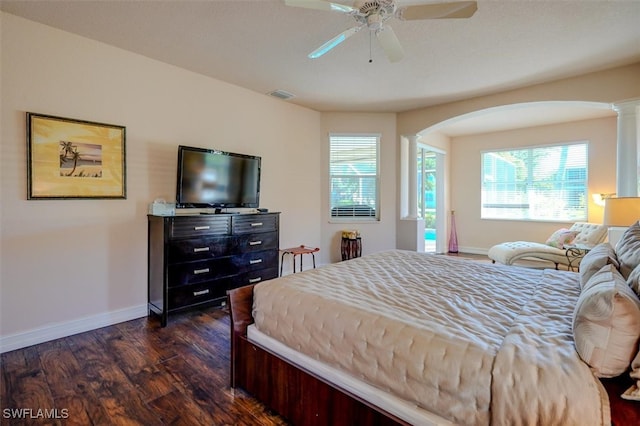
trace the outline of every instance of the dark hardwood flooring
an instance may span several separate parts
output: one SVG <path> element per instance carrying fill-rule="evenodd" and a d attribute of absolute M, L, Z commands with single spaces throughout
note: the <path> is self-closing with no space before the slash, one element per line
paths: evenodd
<path fill-rule="evenodd" d="M 1 354 L 0 401 L 0 424 L 5 425 L 176 425 L 286 425 L 285 420 L 266 409 L 261 403 L 239 390 L 231 390 L 229 385 L 230 357 L 229 337 L 230 329 L 228 310 L 221 308 L 208 308 L 170 316 L 168 327 L 162 329 L 156 317 L 138 319 Z M 8 409 L 31 409 L 30 413 L 22 411 L 22 419 L 12 418 Z M 37 409 L 57 415 L 58 419 L 48 420 L 41 418 L 48 414 Z"/>

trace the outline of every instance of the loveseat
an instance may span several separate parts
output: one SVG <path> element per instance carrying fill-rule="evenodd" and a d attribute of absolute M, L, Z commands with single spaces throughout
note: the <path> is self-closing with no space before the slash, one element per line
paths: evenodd
<path fill-rule="evenodd" d="M 520 260 L 531 259 L 554 262 L 556 270 L 560 264 L 573 267 L 579 266 L 580 258 L 574 259 L 567 256 L 566 245 L 570 244 L 574 246 L 591 248 L 605 240 L 607 233 L 607 227 L 599 224 L 584 222 L 576 222 L 568 229 L 560 229 L 552 234 L 545 243 L 524 241 L 505 242 L 491 247 L 487 256 L 494 262 L 510 265 Z"/>

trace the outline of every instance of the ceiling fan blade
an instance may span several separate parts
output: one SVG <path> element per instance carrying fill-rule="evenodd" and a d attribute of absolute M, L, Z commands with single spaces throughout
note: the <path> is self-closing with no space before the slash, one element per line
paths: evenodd
<path fill-rule="evenodd" d="M 404 51 L 395 33 L 391 27 L 387 25 L 376 31 L 376 35 L 382 48 L 387 56 L 390 62 L 397 62 L 402 59 L 404 55 Z"/>
<path fill-rule="evenodd" d="M 326 11 L 333 11 L 347 13 L 351 12 L 355 10 L 353 7 L 337 3 L 330 2 L 321 0 L 283 0 L 286 6 L 300 7 L 305 8 Z"/>
<path fill-rule="evenodd" d="M 477 5 L 476 1 L 462 1 L 460 2 L 451 2 L 431 4 L 407 6 L 399 9 L 396 13 L 397 17 L 402 20 L 444 19 L 447 18 L 469 18 L 477 11 Z"/>
<path fill-rule="evenodd" d="M 338 45 L 359 31 L 363 26 L 361 25 L 359 26 L 353 27 L 344 31 L 335 37 L 328 41 L 312 52 L 307 56 L 311 59 L 315 59 L 325 54 Z"/>

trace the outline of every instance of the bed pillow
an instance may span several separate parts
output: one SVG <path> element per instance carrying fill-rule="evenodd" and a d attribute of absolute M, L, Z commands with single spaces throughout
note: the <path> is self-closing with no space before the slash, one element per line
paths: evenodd
<path fill-rule="evenodd" d="M 612 264 L 618 269 L 619 265 L 616 254 L 610 243 L 606 242 L 597 245 L 586 254 L 581 261 L 579 270 L 581 287 L 584 287 L 588 280 L 604 266 L 608 264 Z"/>
<path fill-rule="evenodd" d="M 638 352 L 638 345 L 640 338 L 640 301 L 617 270 L 613 265 L 606 265 L 593 275 L 584 287 L 577 301 L 573 317 L 573 331 L 576 348 L 579 355 L 591 368 L 594 374 L 599 377 L 615 377 L 625 372 Z"/>
<path fill-rule="evenodd" d="M 640 264 L 640 221 L 632 225 L 626 230 L 617 244 L 615 249 L 620 266 L 620 271 L 625 278 L 628 278 L 633 269 Z"/>
<path fill-rule="evenodd" d="M 578 234 L 578 231 L 572 231 L 565 228 L 561 228 L 553 233 L 546 241 L 546 244 L 552 247 L 558 248 L 562 249 L 564 245 L 569 244 L 573 241 Z"/>

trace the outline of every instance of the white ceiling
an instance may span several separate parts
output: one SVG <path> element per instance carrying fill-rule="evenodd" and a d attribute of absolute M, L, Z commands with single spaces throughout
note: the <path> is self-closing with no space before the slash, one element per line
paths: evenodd
<path fill-rule="evenodd" d="M 478 12 L 471 18 L 421 21 L 389 21 L 405 49 L 405 58 L 398 63 L 389 63 L 373 37 L 370 62 L 370 33 L 364 29 L 319 59 L 308 59 L 307 54 L 329 39 L 353 25 L 353 18 L 337 13 L 285 6 L 283 0 L 138 1 L 88 0 L 26 1 L 0 0 L 1 10 L 112 45 L 265 94 L 278 89 L 297 95 L 290 102 L 321 111 L 398 112 L 502 91 L 628 64 L 640 61 L 640 0 L 526 0 L 478 0 Z M 398 6 L 435 2 L 431 0 L 397 0 Z"/>

